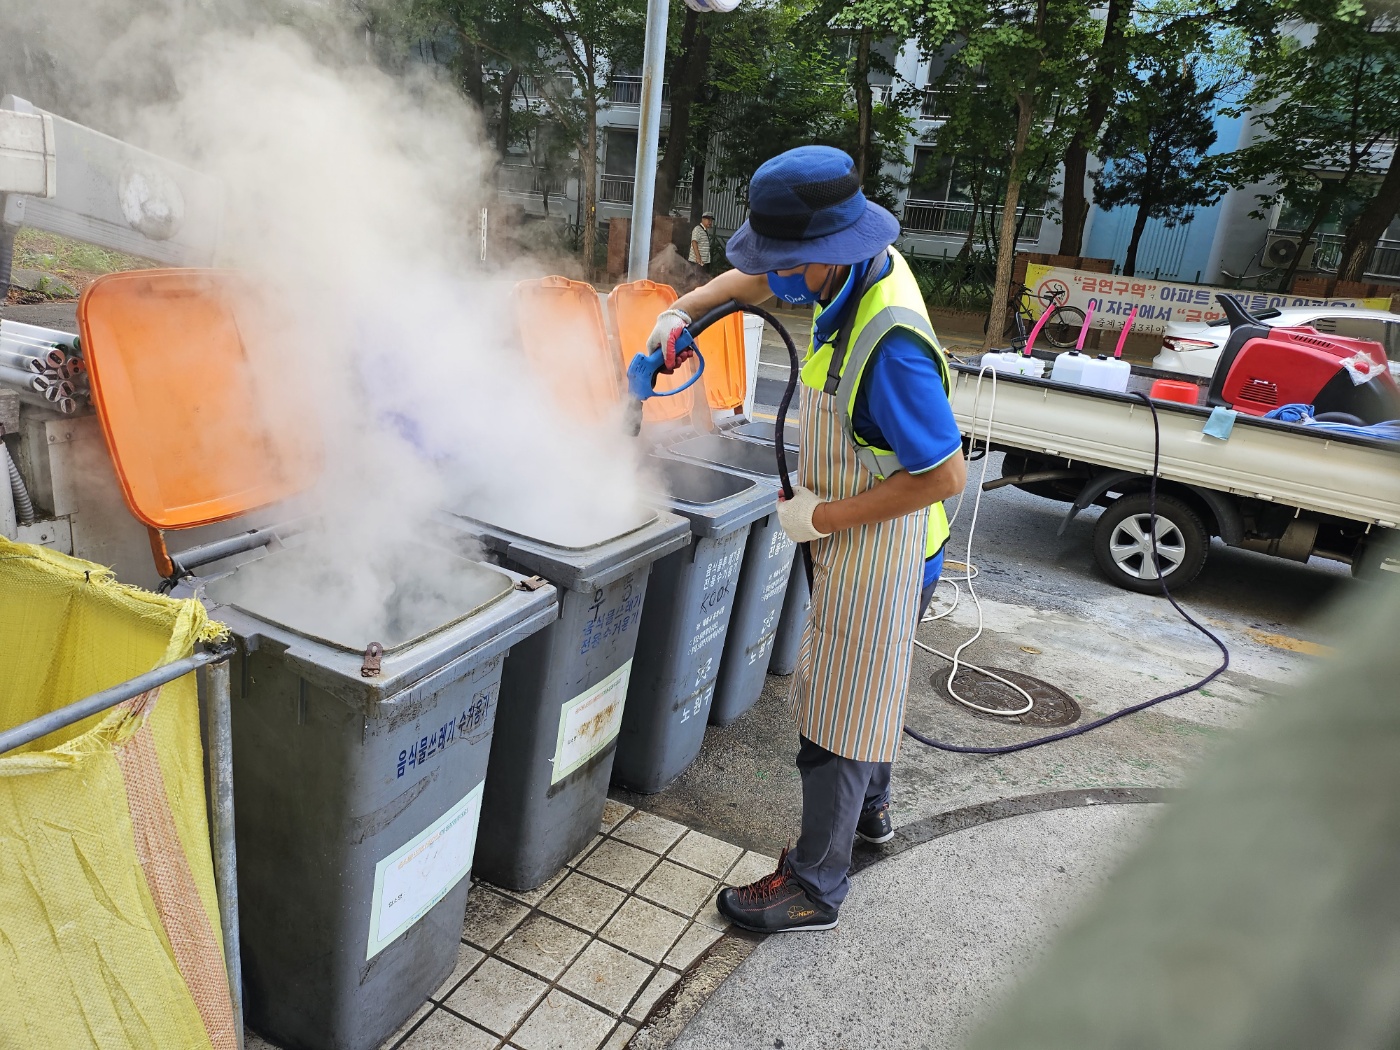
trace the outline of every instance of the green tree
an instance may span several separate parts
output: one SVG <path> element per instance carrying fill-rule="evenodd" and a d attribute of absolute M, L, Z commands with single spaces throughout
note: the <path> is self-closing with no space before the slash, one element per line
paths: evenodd
<path fill-rule="evenodd" d="M 916 37 L 926 53 L 947 59 L 938 87 L 953 94 L 981 91 L 1014 112 L 1015 119 L 1003 165 L 1006 173 L 996 240 L 998 248 L 987 347 L 1005 325 L 1022 191 L 1029 179 L 1045 162 L 1045 151 L 1063 130 L 1055 117 L 1082 79 L 1083 62 L 1096 32 L 1089 0 L 1038 0 L 1003 4 L 985 0 L 859 0 L 849 10 L 852 21 L 887 26 L 894 35 Z"/>
<path fill-rule="evenodd" d="M 1389 177 L 1393 144 L 1400 130 L 1400 40 L 1392 16 L 1366 12 L 1353 5 L 1296 12 L 1313 20 L 1302 29 L 1296 24 L 1255 47 L 1251 63 L 1253 83 L 1241 107 L 1255 109 L 1254 124 L 1261 133 L 1253 144 L 1229 156 L 1225 171 L 1233 186 L 1263 183 L 1270 187 L 1257 198 L 1266 209 L 1283 202 L 1307 216 L 1301 231 L 1303 245 L 1310 242 L 1324 221 L 1350 213 L 1356 215 L 1349 226 L 1342 273 L 1359 277 L 1377 238 L 1394 217 L 1400 201 L 1400 175 Z M 1301 251 L 1282 278 L 1286 288 L 1302 256 Z"/>
<path fill-rule="evenodd" d="M 645 27 L 645 7 L 641 0 L 523 0 L 516 9 L 523 23 L 549 39 L 549 59 L 573 78 L 572 94 L 546 92 L 544 99 L 560 127 L 567 130 L 580 155 L 582 211 L 582 250 L 585 273 L 591 276 L 595 266 L 597 239 L 598 112 L 606 100 L 608 74 L 640 54 Z"/>
<path fill-rule="evenodd" d="M 1101 154 L 1106 166 L 1095 176 L 1097 203 L 1106 210 L 1128 206 L 1137 209 L 1122 273 L 1134 276 L 1140 240 L 1149 219 L 1162 219 L 1169 227 L 1189 220 L 1195 208 L 1214 203 L 1224 190 L 1211 174 L 1206 155 L 1217 139 L 1210 112 L 1219 90 L 1216 84 L 1199 85 L 1192 63 L 1169 61 L 1151 63 L 1120 97 L 1103 135 Z"/>

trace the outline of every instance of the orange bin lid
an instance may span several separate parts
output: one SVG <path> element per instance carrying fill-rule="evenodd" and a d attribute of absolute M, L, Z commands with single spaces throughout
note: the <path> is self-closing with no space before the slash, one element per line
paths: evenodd
<path fill-rule="evenodd" d="M 655 325 L 657 317 L 677 300 L 678 296 L 670 286 L 645 280 L 617 285 L 608 297 L 610 327 L 624 373 L 634 356 L 645 351 L 645 341 Z M 695 387 L 673 397 L 654 397 L 643 402 L 643 422 L 659 422 L 688 417 L 693 413 Z M 693 362 L 687 362 L 670 375 L 657 375 L 655 390 L 664 391 L 674 389 L 690 379 L 698 366 Z M 709 360 L 708 356 L 705 380 L 709 379 Z"/>
<path fill-rule="evenodd" d="M 715 411 L 734 410 L 743 406 L 747 390 L 746 381 L 746 361 L 744 341 L 744 314 L 734 312 L 703 331 L 697 342 L 706 364 L 704 379 L 709 406 Z"/>
<path fill-rule="evenodd" d="M 600 421 L 615 413 L 622 396 L 621 377 L 608 344 L 598 293 L 591 285 L 559 276 L 523 281 L 516 285 L 516 314 L 521 343 L 527 359 L 550 389 L 557 404 L 580 419 Z"/>
<path fill-rule="evenodd" d="M 86 290 L 77 309 L 81 343 L 89 373 L 93 401 L 128 506 L 142 523 L 159 529 L 181 529 L 228 519 L 291 497 L 312 484 L 321 466 L 319 431 L 308 415 L 308 394 L 290 377 L 296 370 L 272 323 L 273 315 L 245 278 L 229 270 L 165 269 L 117 273 L 98 278 Z"/>

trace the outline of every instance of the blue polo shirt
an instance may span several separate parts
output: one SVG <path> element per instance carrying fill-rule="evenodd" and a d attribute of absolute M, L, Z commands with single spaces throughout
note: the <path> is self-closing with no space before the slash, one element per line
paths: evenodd
<path fill-rule="evenodd" d="M 856 395 L 852 424 L 857 436 L 869 444 L 894 451 L 910 474 L 922 474 L 940 465 L 962 449 L 962 440 L 937 366 L 920 342 L 906 331 L 897 329 L 879 340 Z M 814 345 L 819 346 L 831 340 L 850 314 L 856 287 L 864 280 L 870 261 L 851 266 L 846 279 L 814 324 Z M 924 587 L 934 583 L 942 572 L 943 550 L 925 561 Z M 892 264 L 887 258 L 880 260 L 886 274 Z"/>

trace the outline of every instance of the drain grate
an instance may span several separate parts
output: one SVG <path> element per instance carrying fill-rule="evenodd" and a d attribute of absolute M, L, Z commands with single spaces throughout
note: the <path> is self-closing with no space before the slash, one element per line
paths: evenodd
<path fill-rule="evenodd" d="M 1081 709 L 1073 698 L 1044 680 L 1016 671 L 995 667 L 986 668 L 1029 692 L 1034 705 L 1029 712 L 1016 717 L 998 716 L 975 711 L 954 700 L 947 690 L 947 674 L 944 670 L 933 675 L 932 682 L 936 691 L 941 698 L 966 713 L 985 720 L 1050 728 L 1072 725 L 1081 718 Z M 960 670 L 955 682 L 958 692 L 966 699 L 984 707 L 1011 711 L 1024 706 L 1025 701 L 1021 694 L 999 682 L 972 671 Z"/>

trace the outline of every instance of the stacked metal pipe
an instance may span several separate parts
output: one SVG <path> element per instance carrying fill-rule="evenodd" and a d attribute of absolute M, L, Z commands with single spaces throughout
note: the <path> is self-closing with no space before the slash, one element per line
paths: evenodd
<path fill-rule="evenodd" d="M 78 337 L 55 330 L 4 320 L 0 322 L 0 384 L 14 391 L 25 401 L 68 415 L 76 413 L 89 394 L 85 362 L 81 356 Z"/>

